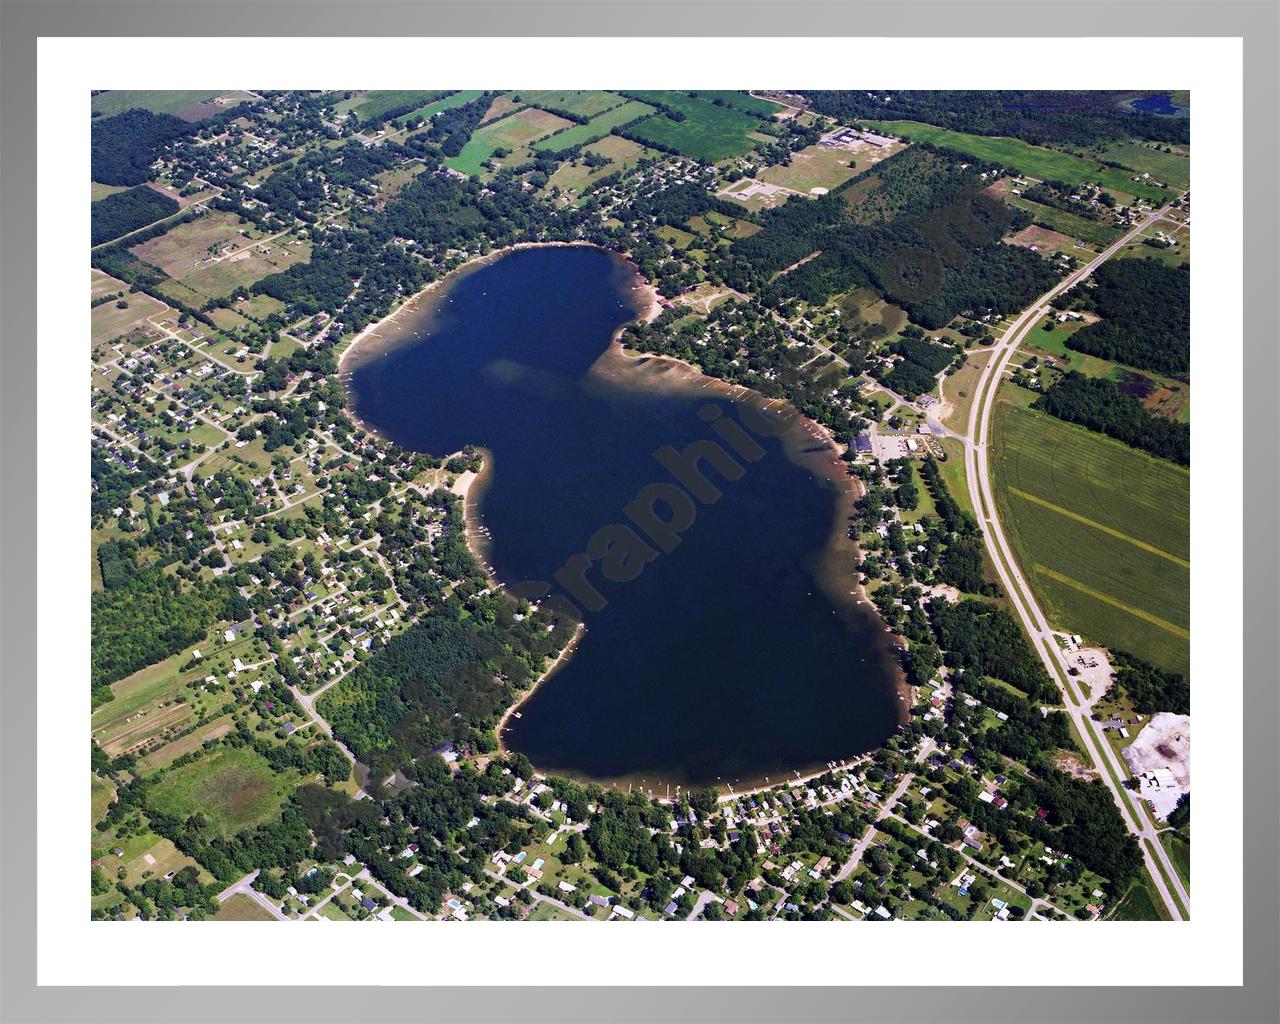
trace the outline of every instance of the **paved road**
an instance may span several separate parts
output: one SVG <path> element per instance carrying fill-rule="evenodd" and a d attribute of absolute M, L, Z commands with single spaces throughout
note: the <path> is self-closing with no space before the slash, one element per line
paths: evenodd
<path fill-rule="evenodd" d="M 699 895 L 691 912 L 687 915 L 686 920 L 691 921 L 697 919 L 701 914 L 705 907 L 712 902 L 716 901 L 715 895 L 709 891 L 704 890 Z"/>
<path fill-rule="evenodd" d="M 841 881 L 848 877 L 859 863 L 876 832 L 875 822 L 867 829 L 856 845 L 850 856 L 833 877 L 833 881 Z M 882 804 L 874 821 L 879 822 L 890 816 L 894 808 L 905 793 L 915 776 L 914 772 L 906 772 L 891 794 Z M 932 738 L 926 737 L 922 742 L 920 750 L 915 759 L 917 763 L 922 763 L 934 747 Z"/>
<path fill-rule="evenodd" d="M 1184 906 L 1190 907 L 1189 896 L 1135 797 L 1115 781 L 1129 774 L 1108 742 L 1099 736 L 1090 716 L 1091 702 L 1078 700 L 1070 685 L 1066 659 L 1045 616 L 1018 565 L 999 518 L 989 466 L 989 430 L 996 397 L 1005 370 L 1033 325 L 1037 322 L 1053 298 L 1082 281 L 1157 220 L 1168 213 L 1170 206 L 1152 213 L 1086 265 L 1073 272 L 1037 300 L 1015 319 L 994 347 L 993 354 L 980 375 L 964 441 L 966 474 L 971 502 L 978 515 L 988 549 L 1004 587 L 1049 674 L 1060 689 L 1066 710 L 1075 722 L 1090 759 L 1111 791 L 1130 832 L 1140 839 L 1145 865 L 1172 919 L 1184 918 L 1165 881 L 1170 878 Z"/>
<path fill-rule="evenodd" d="M 248 896 L 272 915 L 276 920 L 285 920 L 289 919 L 262 894 L 253 888 L 252 884 L 260 872 L 255 870 L 221 892 L 217 898 L 221 904 L 237 893 L 242 893 Z"/>

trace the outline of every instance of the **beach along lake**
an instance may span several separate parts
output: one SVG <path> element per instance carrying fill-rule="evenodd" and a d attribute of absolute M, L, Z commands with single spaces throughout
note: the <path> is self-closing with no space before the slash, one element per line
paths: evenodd
<path fill-rule="evenodd" d="M 469 513 L 489 565 L 506 586 L 539 580 L 580 610 L 585 629 L 572 653 L 506 721 L 502 742 L 547 772 L 640 785 L 664 796 L 667 787 L 778 781 L 880 746 L 902 719 L 896 651 L 878 616 L 854 597 L 856 555 L 846 531 L 855 494 L 840 461 L 805 420 L 763 413 L 755 401 L 676 362 L 627 353 L 612 341 L 618 329 L 641 312 L 646 293 L 633 266 L 597 248 L 561 246 L 517 250 L 445 281 L 416 316 L 403 320 L 403 337 L 350 360 L 351 408 L 369 428 L 406 447 L 443 457 L 470 444 L 487 450 L 483 486 L 473 490 Z"/>

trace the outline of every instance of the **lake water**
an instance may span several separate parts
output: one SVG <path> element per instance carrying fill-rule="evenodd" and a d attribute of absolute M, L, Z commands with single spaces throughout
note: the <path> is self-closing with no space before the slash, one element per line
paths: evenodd
<path fill-rule="evenodd" d="M 1129 105 L 1136 111 L 1164 116 L 1184 116 L 1189 108 L 1176 106 L 1173 102 L 1169 93 L 1159 93 L 1132 100 Z"/>
<path fill-rule="evenodd" d="M 845 532 L 853 495 L 839 461 L 797 421 L 781 439 L 750 434 L 764 451 L 732 481 L 701 467 L 722 498 L 693 504 L 697 512 L 671 553 L 657 551 L 635 579 L 611 582 L 596 565 L 585 576 L 606 602 L 600 610 L 583 609 L 586 630 L 572 655 L 526 701 L 502 738 L 541 769 L 604 781 L 626 781 L 664 794 L 668 786 L 777 780 L 880 746 L 901 721 L 896 654 L 880 620 L 852 596 L 855 556 Z M 443 456 L 473 443 L 490 453 L 486 479 L 471 513 L 488 534 L 485 553 L 502 582 L 547 581 L 603 527 L 629 523 L 623 509 L 646 485 L 677 482 L 654 452 L 719 440 L 706 417 L 719 411 L 721 424 L 741 419 L 742 409 L 725 388 L 675 362 L 625 354 L 610 338 L 637 313 L 637 276 L 629 263 L 588 246 L 522 249 L 447 282 L 402 341 L 353 359 L 350 387 L 354 411 L 370 427 L 407 447 Z"/>

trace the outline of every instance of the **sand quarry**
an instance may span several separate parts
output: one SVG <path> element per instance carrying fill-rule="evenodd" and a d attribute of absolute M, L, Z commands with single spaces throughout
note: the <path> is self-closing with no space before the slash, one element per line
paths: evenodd
<path fill-rule="evenodd" d="M 1132 744 L 1122 750 L 1123 757 L 1140 784 L 1140 795 L 1151 803 L 1157 818 L 1164 819 L 1175 808 L 1181 795 L 1190 790 L 1190 716 L 1158 712 L 1139 733 Z"/>

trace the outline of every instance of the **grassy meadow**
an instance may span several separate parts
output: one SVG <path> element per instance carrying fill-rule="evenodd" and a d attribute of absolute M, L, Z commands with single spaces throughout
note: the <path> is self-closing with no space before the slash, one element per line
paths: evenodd
<path fill-rule="evenodd" d="M 1072 154 L 1031 145 L 1019 139 L 999 136 L 979 136 L 912 121 L 865 121 L 873 128 L 916 141 L 922 141 L 972 155 L 977 159 L 1012 167 L 1024 174 L 1042 180 L 1055 180 L 1070 183 L 1097 181 L 1107 188 L 1161 202 L 1171 197 L 1170 193 L 1147 184 L 1132 181 L 1133 174 L 1119 168 L 1105 167 Z"/>
<path fill-rule="evenodd" d="M 160 812 L 182 820 L 199 811 L 226 837 L 276 818 L 287 796 L 298 780 L 294 772 L 276 773 L 267 760 L 250 747 L 220 746 L 196 760 L 169 771 L 158 781 L 148 797 L 148 804 Z"/>

